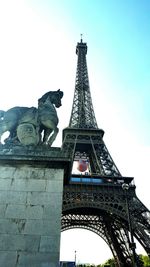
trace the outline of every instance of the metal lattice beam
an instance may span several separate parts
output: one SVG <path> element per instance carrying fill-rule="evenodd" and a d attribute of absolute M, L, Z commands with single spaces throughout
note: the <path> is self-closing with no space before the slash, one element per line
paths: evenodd
<path fill-rule="evenodd" d="M 111 250 L 113 255 L 116 260 L 116 266 L 122 267 L 132 266 L 131 260 L 132 256 L 132 252 L 130 247 L 129 236 L 129 229 L 127 217 L 127 211 L 125 205 L 125 196 L 121 185 L 104 185 L 98 186 L 76 185 L 78 184 L 72 185 L 71 184 L 64 187 L 63 205 L 62 224 L 62 231 L 69 229 L 76 228 L 82 228 L 90 230 L 97 234 L 107 243 Z M 146 222 L 150 214 L 145 207 L 140 201 L 134 205 L 136 197 L 135 190 L 135 186 L 131 186 L 129 192 L 129 202 L 134 231 L 134 235 L 141 244 L 144 247 L 148 254 L 150 253 L 150 245 L 149 240 L 150 231 L 148 231 L 147 227 L 144 223 L 139 227 L 142 218 L 143 221 L 143 213 L 146 218 Z M 142 213 L 138 213 L 141 208 Z M 144 231 L 147 229 L 148 232 Z"/>
<path fill-rule="evenodd" d="M 74 96 L 73 104 L 70 121 L 69 126 L 69 127 L 80 128 L 98 128 L 96 120 L 92 103 L 91 95 L 90 90 L 88 74 L 86 59 L 87 47 L 86 43 L 83 43 L 81 38 L 81 42 L 77 44 L 76 51 L 76 53 L 78 56 L 77 68 L 76 75 L 75 89 Z"/>
<path fill-rule="evenodd" d="M 116 267 L 132 267 L 136 258 L 133 239 L 133 235 L 144 248 L 148 255 L 150 255 L 150 212 L 137 197 L 135 191 L 135 187 L 132 183 L 133 178 L 126 177 L 122 177 L 107 148 L 103 140 L 104 131 L 98 128 L 93 108 L 90 90 L 86 59 L 87 45 L 81 41 L 77 44 L 76 53 L 78 57 L 77 66 L 75 88 L 73 103 L 69 127 L 63 130 L 63 142 L 62 147 L 63 153 L 70 157 L 71 165 L 70 170 L 64 182 L 63 209 L 62 216 L 62 231 L 73 228 L 84 228 L 93 231 L 103 238 L 110 248 L 113 254 L 116 263 Z M 72 166 L 80 160 L 88 161 L 88 173 L 78 174 L 77 180 Z M 129 189 L 126 193 L 121 186 L 126 183 Z M 73 183 L 72 177 L 76 179 Z"/>

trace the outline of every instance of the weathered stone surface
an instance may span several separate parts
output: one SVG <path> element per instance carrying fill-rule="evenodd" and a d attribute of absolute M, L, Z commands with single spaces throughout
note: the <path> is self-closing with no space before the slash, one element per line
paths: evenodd
<path fill-rule="evenodd" d="M 39 251 L 42 252 L 48 252 L 55 253 L 55 252 L 59 246 L 60 244 L 60 240 L 58 236 L 56 238 L 56 235 L 53 236 L 53 235 L 49 236 L 41 236 L 40 246 Z M 54 240 L 55 237 L 55 242 L 53 242 Z"/>
<path fill-rule="evenodd" d="M 11 234 L 1 234 L 0 237 L 0 250 L 3 251 L 26 251 L 30 252 L 34 251 L 38 251 L 39 246 L 40 242 L 40 236 L 32 235 L 23 235 L 15 234 L 17 235 Z"/>
<path fill-rule="evenodd" d="M 62 190 L 63 185 L 61 180 L 48 180 L 46 186 L 46 191 L 49 192 L 54 192 L 52 193 L 60 192 L 60 187 Z"/>
<path fill-rule="evenodd" d="M 48 204 L 50 205 L 44 205 L 43 215 L 43 219 L 50 219 L 50 220 L 55 217 L 56 214 L 58 217 L 61 212 L 62 208 L 61 206 L 57 204 L 58 203 L 54 201 L 50 204 L 52 205 Z"/>
<path fill-rule="evenodd" d="M 32 176 L 31 179 L 25 179 L 27 178 L 21 179 L 12 179 L 12 184 L 11 182 L 10 190 L 15 191 L 24 191 L 31 192 L 29 191 L 34 192 L 45 191 L 46 185 L 46 180 L 42 180 L 40 179 L 35 182 L 35 179 L 32 179 Z"/>
<path fill-rule="evenodd" d="M 49 236 L 52 235 L 56 235 L 57 237 L 58 231 L 59 229 L 60 231 L 60 222 L 59 218 L 55 216 L 56 217 L 51 218 L 51 220 L 27 220 L 25 226 L 23 233 L 25 234 L 45 235 Z"/>
<path fill-rule="evenodd" d="M 3 251 L 4 252 L 0 252 L 0 266 L 3 267 L 15 267 L 17 262 L 17 252 L 13 252 Z"/>
<path fill-rule="evenodd" d="M 38 133 L 39 127 L 35 128 L 35 126 L 33 124 L 29 123 L 23 123 L 19 125 L 18 124 L 17 131 L 17 136 L 21 144 L 26 145 L 37 145 L 39 143 L 40 139 L 40 134 Z"/>
<path fill-rule="evenodd" d="M 45 171 L 46 170 L 42 169 L 40 171 L 41 176 L 39 176 L 39 168 L 37 167 L 32 167 L 30 165 L 27 169 L 26 166 L 22 166 L 21 168 L 16 167 L 15 169 L 14 167 L 14 172 L 12 177 L 16 179 L 37 179 L 35 180 L 40 179 L 45 179 Z"/>
<path fill-rule="evenodd" d="M 27 220 L 21 219 L 0 219 L 0 234 L 19 234 L 23 231 L 26 221 Z"/>
<path fill-rule="evenodd" d="M 0 151 L 0 266 L 4 267 L 58 267 L 59 261 L 59 254 L 61 221 L 64 169 L 68 164 L 67 158 L 63 157 L 62 153 L 60 149 L 35 149 L 34 151 L 29 148 L 22 149 L 17 147 L 12 149 L 3 147 Z"/>
<path fill-rule="evenodd" d="M 16 204 L 20 203 L 21 204 L 25 204 L 26 202 L 27 196 L 27 192 L 22 192 L 8 191 L 10 190 L 6 191 L 7 190 L 3 191 L 0 190 L 0 204 Z"/>
<path fill-rule="evenodd" d="M 6 218 L 19 219 L 42 219 L 43 217 L 44 207 L 40 205 L 19 205 L 13 204 L 15 205 L 10 204 L 8 205 L 7 206 L 5 216 Z"/>
<path fill-rule="evenodd" d="M 23 252 L 19 253 L 19 259 L 17 267 L 50 267 L 59 267 L 59 263 L 57 262 L 56 264 L 56 258 L 57 260 L 59 256 L 58 253 L 53 253 L 51 256 L 51 253 L 39 253 L 41 252 L 35 253 L 21 253 Z"/>
<path fill-rule="evenodd" d="M 52 192 L 53 193 L 47 192 L 28 192 L 27 199 L 27 204 L 30 205 L 37 205 L 42 204 L 40 205 L 45 205 L 49 203 L 50 203 L 50 204 L 55 202 L 55 200 L 57 204 L 60 205 L 61 201 L 61 195 L 60 193 L 56 193 Z"/>
<path fill-rule="evenodd" d="M 11 186 L 12 179 L 8 178 L 10 179 L 7 178 L 5 179 L 0 179 L 0 190 L 5 190 L 3 191 L 7 190 L 6 191 L 10 190 Z"/>
<path fill-rule="evenodd" d="M 5 213 L 7 205 L 5 204 L 0 204 L 0 218 L 4 218 L 5 217 Z"/>
<path fill-rule="evenodd" d="M 16 170 L 16 168 L 12 166 L 9 166 L 9 169 L 8 166 L 3 166 L 3 162 L 1 162 L 2 166 L 1 164 L 0 171 L 1 169 L 0 178 L 3 179 L 10 179 L 10 175 L 11 173 L 11 177 L 12 179 Z"/>

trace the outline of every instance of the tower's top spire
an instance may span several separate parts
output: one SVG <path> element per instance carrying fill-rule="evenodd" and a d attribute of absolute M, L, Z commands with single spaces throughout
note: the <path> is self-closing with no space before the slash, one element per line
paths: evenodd
<path fill-rule="evenodd" d="M 80 42 L 77 43 L 76 49 L 76 53 L 78 56 L 79 50 L 83 49 L 82 50 L 83 53 L 83 50 L 86 56 L 87 53 L 87 44 L 85 43 L 83 43 L 83 37 L 82 39 L 83 35 L 82 33 L 81 36 Z"/>
<path fill-rule="evenodd" d="M 74 128 L 98 128 L 96 120 L 92 103 L 91 95 L 90 90 L 88 74 L 86 59 L 87 49 L 87 44 L 83 42 L 82 37 L 82 33 L 80 42 L 77 43 L 76 49 L 76 53 L 78 57 L 77 64 L 76 78 L 75 87 L 74 97 L 72 111 L 70 120 L 69 127 Z"/>

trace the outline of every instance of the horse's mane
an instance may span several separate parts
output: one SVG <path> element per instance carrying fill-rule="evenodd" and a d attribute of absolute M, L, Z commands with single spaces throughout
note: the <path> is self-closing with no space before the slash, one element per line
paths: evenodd
<path fill-rule="evenodd" d="M 38 102 L 42 102 L 42 103 L 46 101 L 46 99 L 50 96 L 52 92 L 50 91 L 46 93 L 42 96 L 42 97 L 38 99 Z"/>
<path fill-rule="evenodd" d="M 61 92 L 59 88 L 57 91 L 50 91 L 46 93 L 39 99 L 38 100 L 39 103 L 42 103 L 40 102 L 44 103 L 48 97 L 51 97 L 51 95 L 59 95 L 60 99 L 61 98 L 63 97 L 63 93 L 62 90 Z"/>

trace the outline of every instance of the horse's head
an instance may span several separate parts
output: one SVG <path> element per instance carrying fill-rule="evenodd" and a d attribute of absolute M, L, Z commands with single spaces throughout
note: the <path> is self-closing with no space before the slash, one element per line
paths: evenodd
<path fill-rule="evenodd" d="M 63 96 L 63 92 L 61 91 L 59 90 L 61 89 L 56 90 L 58 91 L 52 92 L 50 100 L 51 100 L 52 104 L 56 105 L 54 106 L 58 108 L 62 105 L 61 100 Z"/>
<path fill-rule="evenodd" d="M 63 92 L 59 89 L 56 91 L 50 91 L 45 94 L 38 100 L 40 105 L 40 103 L 45 103 L 46 100 L 47 102 L 47 100 L 51 102 L 51 103 L 55 105 L 55 107 L 59 108 L 62 104 L 61 105 L 61 100 L 63 96 Z"/>

